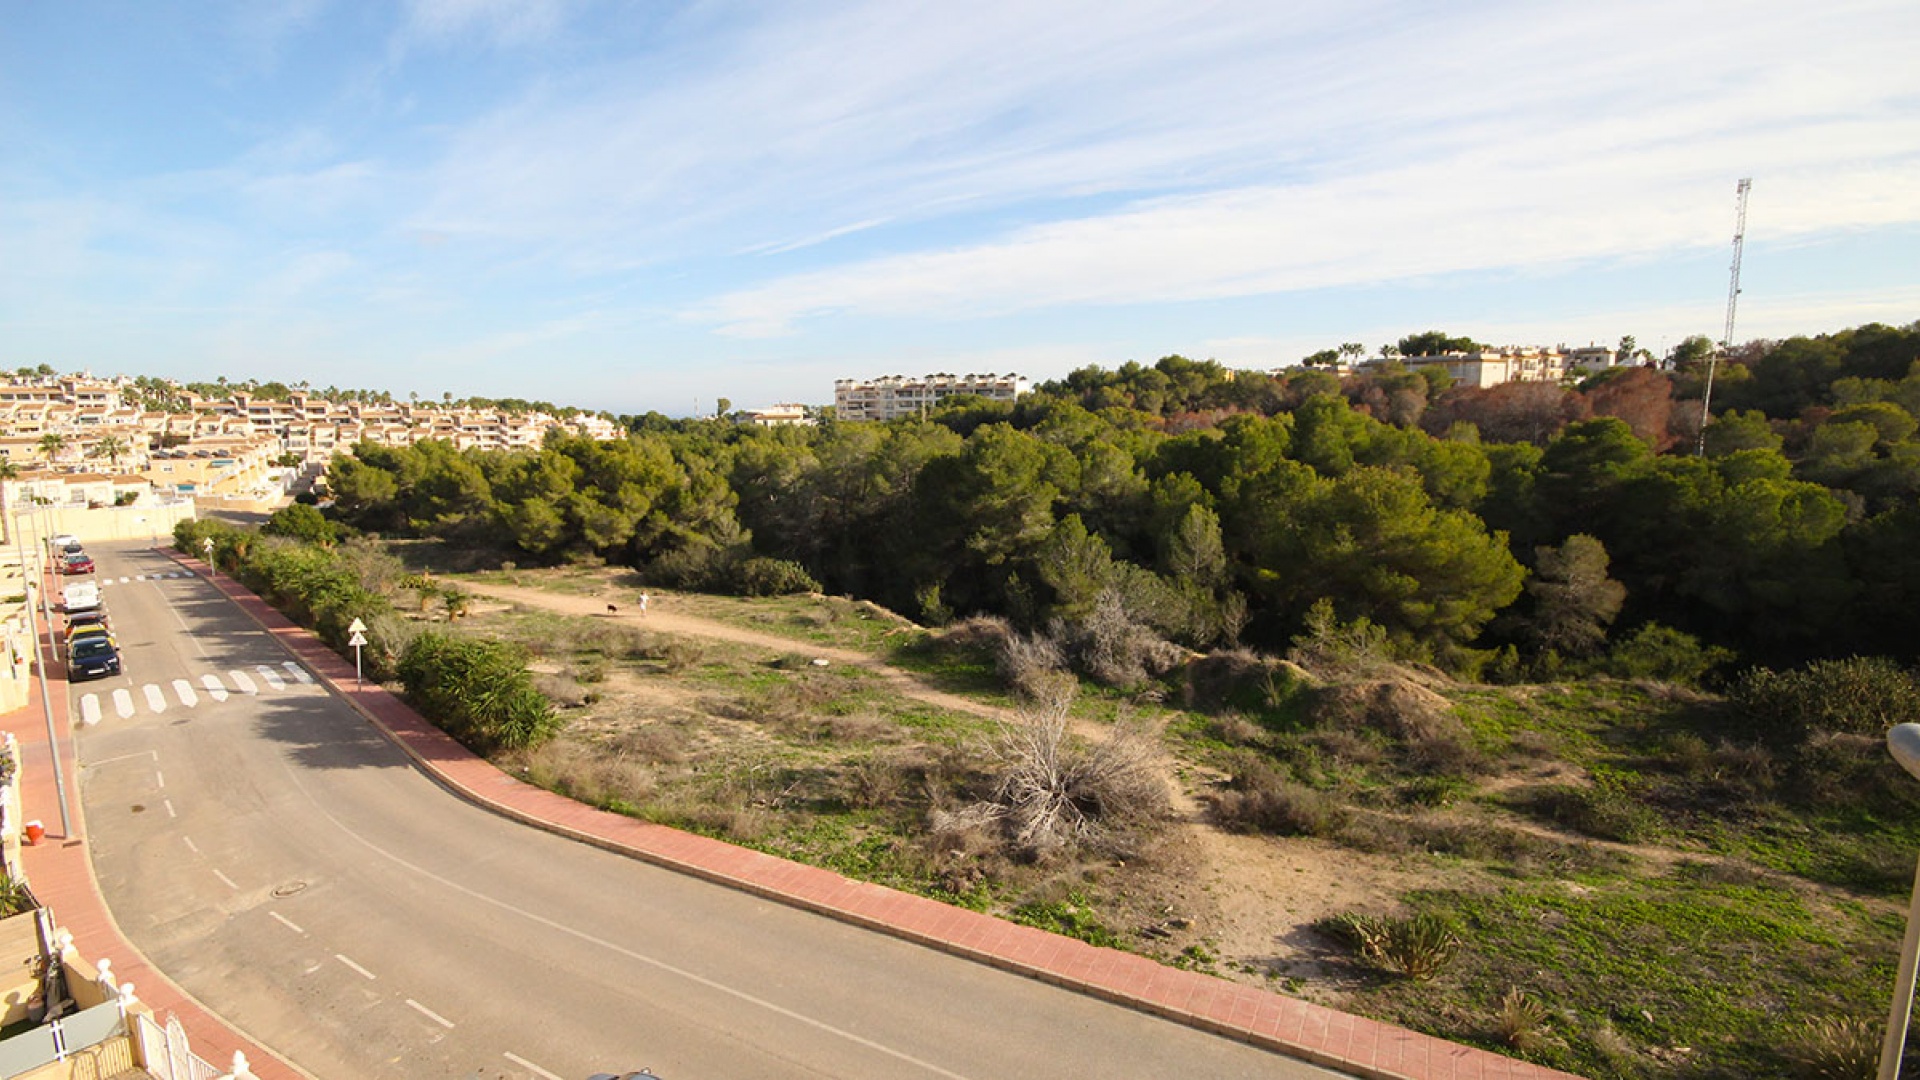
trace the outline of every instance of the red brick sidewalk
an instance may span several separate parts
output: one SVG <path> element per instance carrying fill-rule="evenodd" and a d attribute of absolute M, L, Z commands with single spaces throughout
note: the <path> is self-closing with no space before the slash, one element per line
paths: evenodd
<path fill-rule="evenodd" d="M 387 734 L 448 790 L 528 824 L 696 876 L 975 960 L 1361 1077 L 1395 1080 L 1549 1080 L 1567 1074 L 1216 978 L 1161 965 L 1134 954 L 1102 948 L 724 843 L 598 810 L 521 782 L 480 759 L 415 714 L 405 703 L 378 686 L 355 687 L 354 666 L 223 574 L 215 584 L 327 684 Z M 204 575 L 205 564 L 174 554 L 182 564 Z"/>

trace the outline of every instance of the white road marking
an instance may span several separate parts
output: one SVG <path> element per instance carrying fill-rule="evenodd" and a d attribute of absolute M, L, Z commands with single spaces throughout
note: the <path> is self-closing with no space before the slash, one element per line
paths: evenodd
<path fill-rule="evenodd" d="M 134 575 L 134 581 L 142 581 L 146 580 L 146 576 L 142 574 L 140 575 Z"/>
<path fill-rule="evenodd" d="M 164 773 L 156 769 L 155 777 L 156 781 L 156 789 L 165 789 Z"/>
<path fill-rule="evenodd" d="M 304 930 L 283 916 L 276 912 L 269 911 L 270 916 L 294 932 L 300 934 L 306 934 Z"/>
<path fill-rule="evenodd" d="M 563 1080 L 565 1079 L 530 1062 L 510 1052 L 506 1052 L 503 1056 L 518 1066 L 548 1080 Z"/>
<path fill-rule="evenodd" d="M 123 719 L 131 718 L 134 714 L 134 705 L 131 692 L 123 688 L 114 691 L 112 697 L 117 715 Z"/>
<path fill-rule="evenodd" d="M 166 711 L 167 704 L 163 693 L 159 687 L 153 684 L 144 684 L 143 689 L 149 708 L 156 713 L 162 713 Z"/>
<path fill-rule="evenodd" d="M 123 584 L 129 582 L 129 577 L 123 576 L 118 578 L 118 582 Z"/>
<path fill-rule="evenodd" d="M 88 693 L 81 700 L 81 716 L 83 724 L 91 726 L 98 723 L 102 717 L 100 702 L 97 694 Z"/>
<path fill-rule="evenodd" d="M 405 1000 L 405 1003 L 433 1021 L 448 1029 L 454 1029 L 454 1023 L 440 1016 L 411 998 Z"/>
<path fill-rule="evenodd" d="M 163 804 L 170 819 L 176 819 L 178 815 L 170 799 L 165 799 Z"/>
<path fill-rule="evenodd" d="M 223 702 L 228 698 L 228 693 L 215 674 L 206 674 L 201 677 L 202 685 L 216 702 Z"/>
<path fill-rule="evenodd" d="M 292 661 L 285 661 L 282 665 L 294 679 L 305 685 L 312 685 L 316 682 L 311 675 L 297 663 Z"/>
<path fill-rule="evenodd" d="M 286 690 L 286 684 L 283 678 L 272 668 L 264 664 L 257 666 L 255 670 L 266 683 L 275 691 Z"/>
<path fill-rule="evenodd" d="M 185 845 L 196 854 L 200 854 L 200 850 L 190 836 L 183 836 L 182 838 Z"/>
<path fill-rule="evenodd" d="M 250 695 L 257 695 L 258 689 L 252 679 L 243 672 L 236 670 L 227 672 L 228 677 L 240 692 Z"/>
<path fill-rule="evenodd" d="M 343 964 L 364 977 L 369 980 L 377 979 L 374 974 L 345 956 L 341 954 L 335 954 L 335 958 Z"/>
<path fill-rule="evenodd" d="M 212 873 L 231 889 L 238 891 L 240 887 L 231 879 L 226 875 L 217 869 L 213 869 Z"/>
<path fill-rule="evenodd" d="M 749 1005 L 841 1039 L 909 1065 L 922 1072 L 951 1080 L 969 1080 L 966 1076 L 948 1070 L 887 1045 L 741 989 L 577 929 L 534 911 L 467 887 L 410 862 L 355 831 L 325 809 L 325 805 L 295 777 L 291 781 L 314 805 L 318 813 L 345 835 L 373 853 L 447 889 L 546 928 L 651 967 Z"/>
<path fill-rule="evenodd" d="M 184 706 L 191 708 L 197 705 L 198 697 L 190 682 L 184 679 L 176 679 L 171 682 L 176 695 Z"/>
<path fill-rule="evenodd" d="M 99 768 L 107 765 L 129 760 L 144 759 L 154 762 L 157 768 L 158 756 L 157 750 L 146 751 L 124 754 L 90 763 L 85 768 Z"/>

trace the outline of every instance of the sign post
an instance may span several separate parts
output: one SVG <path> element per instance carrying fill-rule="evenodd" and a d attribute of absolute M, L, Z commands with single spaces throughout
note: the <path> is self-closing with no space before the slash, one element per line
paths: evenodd
<path fill-rule="evenodd" d="M 209 567 L 209 575 L 210 581 L 215 575 L 215 570 L 213 554 L 214 548 L 214 541 L 212 537 L 205 537 L 203 540 L 203 548 Z"/>
<path fill-rule="evenodd" d="M 350 637 L 348 643 L 355 650 L 356 690 L 362 689 L 362 648 L 367 642 L 365 635 L 366 627 L 362 620 L 356 617 L 349 626 Z"/>

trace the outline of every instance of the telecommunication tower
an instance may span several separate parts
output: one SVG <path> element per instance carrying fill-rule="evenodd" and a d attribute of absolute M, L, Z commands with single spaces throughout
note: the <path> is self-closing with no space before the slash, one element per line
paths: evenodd
<path fill-rule="evenodd" d="M 1731 349 L 1735 323 L 1747 212 L 1748 197 L 1752 178 L 1743 178 L 1738 182 L 1736 194 L 1736 228 L 1733 240 L 1733 253 L 1730 271 L 1730 280 L 1723 337 L 1718 348 L 1709 358 L 1709 367 L 1704 391 L 1698 452 L 1704 456 L 1705 430 L 1711 418 L 1710 407 L 1715 369 L 1718 355 Z"/>

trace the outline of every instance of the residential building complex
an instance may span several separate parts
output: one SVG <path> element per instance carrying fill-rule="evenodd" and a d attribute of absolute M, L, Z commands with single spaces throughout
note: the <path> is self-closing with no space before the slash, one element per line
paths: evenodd
<path fill-rule="evenodd" d="M 915 379 L 894 375 L 870 380 L 842 379 L 835 382 L 835 416 L 841 420 L 886 420 L 923 414 L 948 397 L 966 395 L 1001 401 L 1012 401 L 1031 390 L 1031 382 L 1018 374 L 971 374 L 960 376 L 942 373 Z"/>
<path fill-rule="evenodd" d="M 1359 362 L 1351 369 L 1356 373 L 1376 372 L 1394 363 L 1411 372 L 1430 367 L 1442 367 L 1457 385 L 1485 388 L 1509 382 L 1555 382 L 1615 366 L 1615 350 L 1601 346 L 1544 348 L 1525 346 L 1502 346 L 1434 355 L 1376 358 Z"/>

